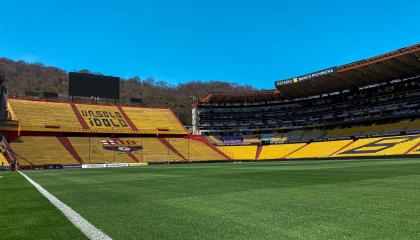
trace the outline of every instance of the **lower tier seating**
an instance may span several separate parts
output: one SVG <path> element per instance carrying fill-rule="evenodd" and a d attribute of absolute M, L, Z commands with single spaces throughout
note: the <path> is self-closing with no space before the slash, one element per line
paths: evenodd
<path fill-rule="evenodd" d="M 23 166 L 31 166 L 60 164 L 64 165 L 104 163 L 124 162 L 122 163 L 153 162 L 197 161 L 220 160 L 225 160 L 226 158 L 211 146 L 204 142 L 182 138 L 167 138 L 163 139 L 153 138 L 119 138 L 97 137 L 66 137 L 44 136 L 23 136 L 18 139 L 11 142 L 11 146 L 18 156 L 19 164 Z"/>
<path fill-rule="evenodd" d="M 23 136 L 18 139 L 9 143 L 14 152 L 20 156 L 18 159 L 18 163 L 25 166 L 32 165 L 38 165 L 63 164 L 80 164 L 65 148 L 60 142 L 57 137 L 53 136 Z"/>
<path fill-rule="evenodd" d="M 314 142 L 295 152 L 289 155 L 288 158 L 323 158 L 328 157 L 341 149 L 346 146 L 353 142 L 352 140 L 342 140 L 340 141 L 336 141 L 318 142 Z"/>
<path fill-rule="evenodd" d="M 269 159 L 280 159 L 285 158 L 290 154 L 300 149 L 306 145 L 305 143 L 296 143 L 292 144 L 285 144 L 271 145 L 263 146 L 262 150 L 259 157 L 260 160 Z"/>
<path fill-rule="evenodd" d="M 335 157 L 343 157 L 356 156 L 354 157 L 363 156 L 378 156 L 401 155 L 405 155 L 412 151 L 420 142 L 420 135 L 413 135 L 409 136 L 404 136 L 376 138 L 370 138 L 357 140 L 357 141 L 333 155 Z"/>
<path fill-rule="evenodd" d="M 38 136 L 24 136 L 10 142 L 10 146 L 19 157 L 18 161 L 21 166 L 61 164 L 66 165 L 121 162 L 127 163 L 146 162 L 205 161 L 234 159 L 235 160 L 255 160 L 258 147 L 254 145 L 213 147 L 204 141 L 184 138 L 167 138 L 163 139 L 153 138 L 120 138 L 98 137 L 74 137 Z M 407 135 L 399 136 L 361 139 L 355 141 L 351 140 L 342 140 L 306 143 L 279 144 L 262 146 L 257 160 L 282 159 L 323 158 L 392 156 L 401 155 L 420 155 L 420 135 Z M 0 161 L 4 163 L 4 166 L 8 166 L 7 160 L 1 158 Z"/>
<path fill-rule="evenodd" d="M 218 149 L 225 153 L 227 155 L 232 159 L 239 160 L 244 160 L 255 159 L 257 148 L 256 144 L 252 146 L 226 146 L 218 147 Z"/>
<path fill-rule="evenodd" d="M 408 155 L 420 155 L 420 135 L 409 135 L 405 136 L 399 136 L 361 139 L 355 141 L 351 140 L 342 140 L 306 143 L 283 144 L 263 146 L 258 159 L 260 160 L 277 159 L 300 159 L 305 158 L 309 159 L 318 158 L 327 158 L 332 157 L 336 158 L 343 157 L 363 157 Z M 234 146 L 236 147 L 220 147 L 219 149 L 227 154 L 227 155 L 234 156 L 234 159 L 238 159 L 243 156 L 242 160 L 250 159 L 250 155 L 245 155 L 248 150 L 249 146 Z M 232 148 L 237 155 L 232 155 Z"/>
<path fill-rule="evenodd" d="M 179 138 L 169 138 L 168 141 L 176 150 L 186 158 L 191 161 L 198 161 L 219 160 L 225 160 L 226 158 L 208 145 L 203 142 L 191 139 Z"/>
<path fill-rule="evenodd" d="M 4 154 L 0 154 L 0 167 L 9 167 L 10 165 L 9 163 L 3 155 Z"/>
<path fill-rule="evenodd" d="M 420 155 L 420 144 L 419 144 L 413 148 L 414 149 L 407 154 L 413 155 L 418 154 L 416 155 Z"/>
<path fill-rule="evenodd" d="M 140 162 L 164 162 L 171 161 L 169 162 L 180 161 L 184 160 L 178 155 L 172 151 L 160 141 L 156 138 L 120 138 L 121 140 L 130 141 L 137 146 L 141 146 L 143 148 L 139 151 L 131 152 Z"/>
<path fill-rule="evenodd" d="M 104 163 L 121 162 L 129 163 L 131 162 L 136 162 L 132 159 L 124 152 L 108 150 L 105 149 L 104 146 L 107 146 L 106 143 L 101 141 L 106 141 L 110 143 L 110 139 L 106 138 L 94 137 L 69 137 L 68 139 L 75 150 L 84 163 Z M 112 144 L 108 144 L 109 147 Z"/>

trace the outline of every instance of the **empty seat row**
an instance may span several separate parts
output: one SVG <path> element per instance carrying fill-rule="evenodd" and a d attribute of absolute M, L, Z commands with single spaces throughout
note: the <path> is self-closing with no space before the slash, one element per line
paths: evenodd
<path fill-rule="evenodd" d="M 88 131 L 102 133 L 143 133 L 152 134 L 161 132 L 173 134 L 186 134 L 187 132 L 172 111 L 168 109 L 140 108 L 134 107 L 122 107 L 107 105 L 77 104 L 15 99 L 9 99 L 10 110 L 14 117 L 19 123 L 23 131 L 74 132 L 84 132 Z"/>

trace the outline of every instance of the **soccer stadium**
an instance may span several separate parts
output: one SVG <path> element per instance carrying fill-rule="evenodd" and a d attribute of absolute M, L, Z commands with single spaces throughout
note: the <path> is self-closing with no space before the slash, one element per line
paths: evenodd
<path fill-rule="evenodd" d="M 219 0 L 62 1 L 0 1 L 0 240 L 297 240 L 420 240 L 420 30 L 420 1 L 409 0 L 395 1 Z"/>
<path fill-rule="evenodd" d="M 420 220 L 419 196 L 420 148 L 420 43 L 371 58 L 276 82 L 274 90 L 239 92 L 211 92 L 192 103 L 192 127 L 189 131 L 170 109 L 96 103 L 86 96 L 118 98 L 118 91 L 101 92 L 96 85 L 119 84 L 119 79 L 87 74 L 69 73 L 69 101 L 7 97 L 7 88 L 1 85 L 1 167 L 0 190 L 2 197 L 2 238 L 7 239 L 280 239 L 417 239 Z M 73 96 L 83 96 L 76 102 Z"/>

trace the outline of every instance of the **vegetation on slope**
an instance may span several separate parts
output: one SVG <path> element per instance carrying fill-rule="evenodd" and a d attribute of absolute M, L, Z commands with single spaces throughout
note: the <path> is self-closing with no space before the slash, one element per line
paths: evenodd
<path fill-rule="evenodd" d="M 191 104 L 194 99 L 201 97 L 212 91 L 237 91 L 254 90 L 249 86 L 242 86 L 230 83 L 218 81 L 204 82 L 200 81 L 196 81 L 175 85 L 171 85 L 162 81 L 157 81 L 152 78 L 142 79 L 137 76 L 122 80 L 120 93 L 122 102 L 127 102 L 131 98 L 142 98 L 146 107 L 167 107 L 172 109 L 177 115 L 183 123 L 187 125 L 191 124 Z M 46 66 L 40 63 L 27 63 L 23 61 L 15 61 L 4 58 L 0 58 L 0 72 L 4 73 L 6 77 L 6 86 L 9 90 L 9 95 L 14 96 L 24 96 L 26 90 L 31 90 L 56 92 L 61 96 L 67 96 L 68 88 L 67 72 L 59 68 Z M 79 72 L 92 73 L 88 70 L 82 70 Z"/>

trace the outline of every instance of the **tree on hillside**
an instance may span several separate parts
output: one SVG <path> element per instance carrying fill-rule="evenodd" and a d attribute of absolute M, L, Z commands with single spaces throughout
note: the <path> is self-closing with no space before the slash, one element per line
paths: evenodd
<path fill-rule="evenodd" d="M 252 87 L 218 81 L 203 82 L 201 81 L 194 81 L 177 85 L 171 85 L 163 81 L 157 81 L 151 77 L 144 80 L 137 76 L 126 79 L 122 79 L 120 89 L 120 94 L 122 102 L 128 103 L 131 98 L 139 98 L 143 99 L 145 107 L 163 107 L 172 109 L 183 123 L 187 125 L 191 124 L 191 111 L 192 101 L 204 96 L 210 92 L 243 91 L 254 90 Z M 26 90 L 30 90 L 55 92 L 62 96 L 67 96 L 68 90 L 68 81 L 67 72 L 58 68 L 45 66 L 41 63 L 35 63 L 31 64 L 23 61 L 15 61 L 5 58 L 0 58 L 0 70 L 6 77 L 5 84 L 9 91 L 9 96 L 24 96 Z M 83 69 L 78 72 L 87 73 L 92 73 L 87 69 Z"/>

